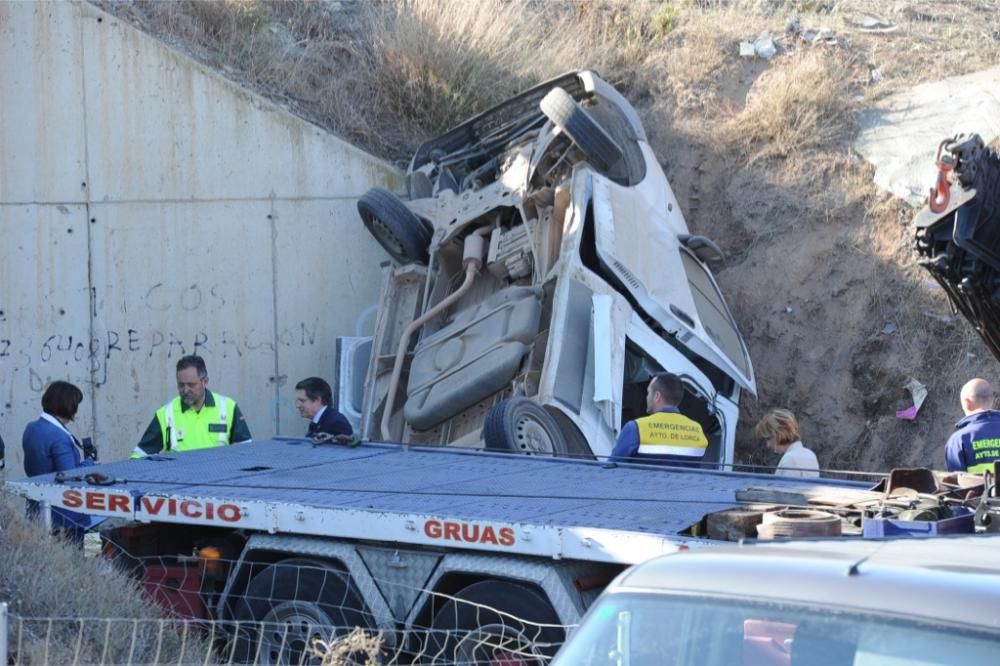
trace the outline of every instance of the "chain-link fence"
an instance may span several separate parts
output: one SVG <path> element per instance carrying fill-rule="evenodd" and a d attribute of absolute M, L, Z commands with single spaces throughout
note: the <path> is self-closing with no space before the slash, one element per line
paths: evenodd
<path fill-rule="evenodd" d="M 23 503 L 0 490 L 0 662 L 10 665 L 269 664 L 545 664 L 569 634 L 563 623 L 576 621 L 581 600 L 617 569 L 595 573 L 594 568 L 565 564 L 565 581 L 534 585 L 528 581 L 555 576 L 557 565 L 494 557 L 488 567 L 481 558 L 449 559 L 445 566 L 443 553 L 409 551 L 312 539 L 239 535 L 174 526 L 117 525 L 85 538 L 82 550 L 78 542 L 55 535 L 24 515 Z M 588 592 L 567 592 L 577 582 Z"/>
<path fill-rule="evenodd" d="M 383 578 L 373 581 L 385 595 L 412 599 L 416 608 L 405 620 L 372 608 L 346 571 L 331 563 L 299 558 L 247 566 L 242 590 L 221 598 L 224 582 L 214 579 L 203 563 L 178 563 L 159 558 L 143 558 L 137 567 L 133 559 L 132 572 L 139 577 L 146 594 L 166 610 L 166 617 L 145 619 L 100 617 L 90 611 L 73 617 L 29 617 L 0 608 L 0 650 L 8 664 L 105 665 L 175 664 L 179 665 L 280 664 L 315 664 L 323 666 L 417 664 L 546 664 L 565 640 L 569 627 L 560 624 L 553 609 L 540 590 L 513 582 L 480 579 L 451 594 L 414 588 Z M 217 562 L 223 571 L 238 562 Z"/>

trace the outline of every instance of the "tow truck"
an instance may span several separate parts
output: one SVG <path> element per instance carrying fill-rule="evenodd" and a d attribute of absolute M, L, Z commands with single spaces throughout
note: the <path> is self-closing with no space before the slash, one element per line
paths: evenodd
<path fill-rule="evenodd" d="M 382 638 L 383 663 L 546 663 L 602 589 L 626 567 L 658 555 L 743 539 L 807 536 L 869 536 L 970 532 L 982 489 L 964 478 L 921 470 L 898 470 L 873 489 L 870 483 L 581 460 L 379 442 L 350 445 L 282 438 L 170 455 L 160 455 L 9 482 L 14 491 L 45 506 L 114 520 L 102 533 L 105 554 L 140 578 L 153 597 L 177 616 L 211 621 L 231 638 L 222 656 L 246 663 L 310 663 L 310 642 L 359 627 Z"/>
<path fill-rule="evenodd" d="M 918 213 L 914 220 L 916 247 L 922 265 L 945 291 L 954 309 L 970 322 L 995 357 L 1000 360 L 1000 197 L 1000 154 L 986 146 L 980 135 L 956 135 L 943 140 L 939 145 L 935 162 L 937 176 L 934 187 L 930 190 L 927 206 Z"/>

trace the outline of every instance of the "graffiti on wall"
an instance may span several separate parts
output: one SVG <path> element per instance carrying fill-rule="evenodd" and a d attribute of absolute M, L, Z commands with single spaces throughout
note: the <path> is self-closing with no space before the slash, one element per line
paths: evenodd
<path fill-rule="evenodd" d="M 192 331 L 162 326 L 175 314 L 210 312 L 213 320 L 235 308 L 220 285 L 202 286 L 194 283 L 177 289 L 160 282 L 148 288 L 131 292 L 139 303 L 120 302 L 124 321 L 113 328 L 104 325 L 97 307 L 97 294 L 92 292 L 93 331 L 88 331 L 91 322 L 74 321 L 71 325 L 32 332 L 19 325 L 20 335 L 0 328 L 0 383 L 9 383 L 16 374 L 24 378 L 31 393 L 40 393 L 51 379 L 59 378 L 100 387 L 108 383 L 117 363 L 128 365 L 148 358 L 166 363 L 189 354 L 196 354 L 212 359 L 242 358 L 259 354 L 271 355 L 279 348 L 306 348 L 316 345 L 320 318 L 287 322 L 275 332 L 265 319 L 257 326 L 239 330 L 232 326 L 205 327 Z M 128 326 L 129 318 L 136 323 Z"/>
<path fill-rule="evenodd" d="M 31 378 L 31 390 L 41 391 L 43 380 L 39 371 L 52 367 L 55 373 L 61 372 L 58 368 L 70 368 L 76 373 L 83 371 L 97 387 L 108 382 L 108 369 L 119 357 L 140 356 L 168 361 L 189 354 L 196 354 L 214 358 L 243 357 L 258 352 L 272 353 L 277 348 L 309 347 L 315 345 L 319 318 L 309 322 L 298 322 L 280 329 L 276 339 L 271 331 L 252 329 L 240 333 L 224 329 L 214 333 L 200 331 L 186 335 L 176 331 L 128 328 L 122 331 L 109 329 L 93 336 L 68 331 L 43 333 L 37 339 L 32 336 L 21 339 L 0 339 L 0 368 L 4 372 L 26 371 Z"/>

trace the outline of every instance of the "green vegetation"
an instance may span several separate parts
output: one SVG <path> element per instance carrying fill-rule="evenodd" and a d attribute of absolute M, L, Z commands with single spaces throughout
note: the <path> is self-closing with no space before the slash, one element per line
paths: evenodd
<path fill-rule="evenodd" d="M 656 36 L 661 39 L 665 37 L 676 26 L 678 18 L 678 10 L 670 2 L 664 2 L 654 11 L 651 18 Z"/>

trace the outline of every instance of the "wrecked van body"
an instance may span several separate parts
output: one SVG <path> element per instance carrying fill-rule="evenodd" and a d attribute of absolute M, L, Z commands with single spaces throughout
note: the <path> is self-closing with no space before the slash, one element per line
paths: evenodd
<path fill-rule="evenodd" d="M 555 78 L 469 120 L 417 149 L 407 172 L 407 201 L 379 188 L 366 193 L 357 204 L 363 223 L 397 263 L 386 267 L 365 380 L 355 373 L 361 435 L 375 439 L 553 455 L 608 456 L 622 424 L 645 413 L 645 389 L 652 374 L 665 369 L 681 376 L 687 392 L 680 411 L 701 423 L 710 443 L 704 463 L 731 463 L 741 391 L 757 388 L 747 349 L 708 265 L 723 256 L 711 240 L 691 234 L 636 113 L 618 91 L 589 71 Z"/>

